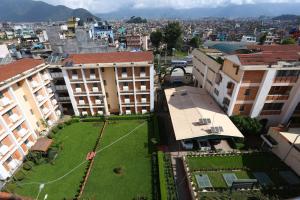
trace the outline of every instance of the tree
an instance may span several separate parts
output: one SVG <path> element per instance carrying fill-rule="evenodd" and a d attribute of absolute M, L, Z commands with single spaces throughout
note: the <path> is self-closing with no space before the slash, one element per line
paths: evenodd
<path fill-rule="evenodd" d="M 259 44 L 262 45 L 264 44 L 266 40 L 267 34 L 266 33 L 260 37 L 259 40 Z"/>
<path fill-rule="evenodd" d="M 189 41 L 189 45 L 193 47 L 194 48 L 199 48 L 201 42 L 199 37 L 194 37 Z"/>
<path fill-rule="evenodd" d="M 261 123 L 255 118 L 251 118 L 247 116 L 243 116 L 238 115 L 234 116 L 231 116 L 230 118 L 231 120 L 240 131 L 244 134 L 260 134 L 261 131 L 263 127 Z"/>
<path fill-rule="evenodd" d="M 296 44 L 296 42 L 294 38 L 289 37 L 284 39 L 283 39 L 282 43 L 283 45 Z"/>
<path fill-rule="evenodd" d="M 150 40 L 153 46 L 157 49 L 158 49 L 163 39 L 163 35 L 161 31 L 158 29 L 157 30 L 151 33 L 150 36 Z"/>
<path fill-rule="evenodd" d="M 179 23 L 180 22 L 169 22 L 167 26 L 164 29 L 164 41 L 166 42 L 168 51 L 171 52 L 173 48 L 178 49 L 180 49 L 182 45 L 182 34 L 183 32 L 181 27 Z"/>

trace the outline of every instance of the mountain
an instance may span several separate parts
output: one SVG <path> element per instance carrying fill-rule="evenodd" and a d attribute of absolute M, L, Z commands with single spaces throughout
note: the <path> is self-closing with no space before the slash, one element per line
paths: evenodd
<path fill-rule="evenodd" d="M 54 6 L 41 1 L 25 0 L 1 0 L 0 5 L 0 21 L 24 22 L 36 22 L 52 20 L 53 21 L 64 21 L 73 16 L 78 17 L 84 20 L 87 18 L 96 17 L 86 10 L 81 8 L 77 9 L 72 9 L 65 6 L 57 5 L 59 6 Z"/>
<path fill-rule="evenodd" d="M 125 8 L 121 10 L 115 12 L 104 14 L 96 14 L 96 16 L 106 19 L 128 19 L 132 16 L 139 16 L 150 19 L 161 18 L 174 18 L 191 19 L 195 19 L 205 17 L 226 17 L 230 18 L 249 17 L 270 16 L 276 16 L 284 14 L 291 14 L 300 15 L 300 8 L 299 10 L 300 3 L 260 3 L 258 4 L 245 4 L 241 5 L 231 4 L 225 6 L 213 8 L 203 8 L 181 9 L 163 8 L 147 9 L 143 9 Z"/>
<path fill-rule="evenodd" d="M 279 15 L 281 16 L 274 17 L 273 20 L 295 20 L 293 21 L 298 20 L 300 21 L 300 16 L 298 15 Z"/>

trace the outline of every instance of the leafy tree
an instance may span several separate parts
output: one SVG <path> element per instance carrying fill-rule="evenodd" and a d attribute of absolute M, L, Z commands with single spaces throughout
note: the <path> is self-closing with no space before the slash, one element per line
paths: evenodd
<path fill-rule="evenodd" d="M 296 44 L 296 42 L 294 38 L 288 37 L 289 38 L 285 38 L 282 42 L 283 45 L 294 44 Z"/>
<path fill-rule="evenodd" d="M 178 49 L 180 49 L 182 45 L 182 34 L 183 32 L 181 27 L 179 23 L 180 22 L 169 22 L 167 26 L 164 29 L 164 41 L 166 42 L 168 51 L 171 52 L 173 48 Z"/>
<path fill-rule="evenodd" d="M 260 37 L 259 40 L 259 44 L 262 45 L 264 44 L 266 40 L 267 34 L 266 33 Z"/>
<path fill-rule="evenodd" d="M 201 43 L 200 38 L 198 37 L 194 37 L 189 41 L 189 45 L 193 47 L 194 48 L 199 48 L 199 47 Z"/>
<path fill-rule="evenodd" d="M 237 115 L 235 116 L 231 116 L 230 118 L 231 120 L 240 131 L 244 134 L 259 134 L 261 131 L 263 127 L 261 123 L 255 118 L 251 118 L 247 116 L 243 116 Z"/>
<path fill-rule="evenodd" d="M 163 39 L 163 35 L 161 31 L 158 29 L 157 30 L 151 33 L 150 35 L 150 39 L 153 46 L 157 49 L 158 49 Z"/>

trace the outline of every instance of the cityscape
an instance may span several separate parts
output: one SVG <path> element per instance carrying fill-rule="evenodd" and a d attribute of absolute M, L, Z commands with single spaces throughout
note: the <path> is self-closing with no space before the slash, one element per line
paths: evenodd
<path fill-rule="evenodd" d="M 300 199 L 300 2 L 291 0 L 281 1 L 243 1 L 163 0 L 130 0 L 109 2 L 102 0 L 83 1 L 79 0 L 1 0 L 0 13 L 0 200 L 226 200 L 295 200 Z"/>

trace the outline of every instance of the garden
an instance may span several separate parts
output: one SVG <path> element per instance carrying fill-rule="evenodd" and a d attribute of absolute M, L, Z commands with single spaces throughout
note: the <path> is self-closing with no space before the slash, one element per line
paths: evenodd
<path fill-rule="evenodd" d="M 107 118 L 74 118 L 69 122 L 64 123 L 57 126 L 51 130 L 48 137 L 54 141 L 46 154 L 41 154 L 34 152 L 30 152 L 26 158 L 22 167 L 13 177 L 10 182 L 6 185 L 5 190 L 21 196 L 30 197 L 37 199 L 43 199 L 46 197 L 51 200 L 80 198 L 78 199 L 116 199 L 120 198 L 125 199 L 159 199 L 159 194 L 158 173 L 156 156 L 156 144 L 159 142 L 157 125 L 157 120 L 151 116 L 115 116 Z"/>
<path fill-rule="evenodd" d="M 217 199 L 231 198 L 236 199 L 246 199 L 250 198 L 267 199 L 281 199 L 299 195 L 300 183 L 300 178 L 287 166 L 273 154 L 266 152 L 254 152 L 250 153 L 244 153 L 236 154 L 232 153 L 228 154 L 207 154 L 194 156 L 192 155 L 187 156 L 184 162 L 189 176 L 190 185 L 192 189 L 200 199 L 212 198 Z"/>

